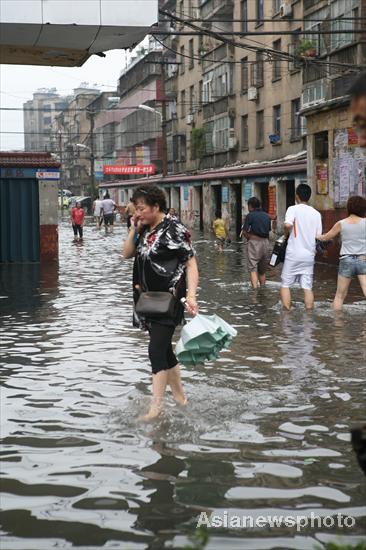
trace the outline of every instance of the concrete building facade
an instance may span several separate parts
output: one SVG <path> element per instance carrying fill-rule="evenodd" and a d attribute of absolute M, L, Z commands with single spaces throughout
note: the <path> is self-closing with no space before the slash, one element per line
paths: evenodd
<path fill-rule="evenodd" d="M 52 143 L 51 151 L 55 152 L 61 163 L 61 181 L 63 188 L 69 189 L 76 195 L 87 194 L 91 183 L 92 172 L 91 141 L 93 118 L 94 113 L 89 108 L 90 103 L 99 96 L 99 90 L 84 86 L 75 89 L 72 97 L 63 111 L 56 116 L 52 129 L 51 143 Z"/>
<path fill-rule="evenodd" d="M 306 27 L 312 25 L 312 20 L 323 18 L 324 22 L 319 27 L 320 31 L 328 26 L 349 32 L 332 35 L 329 40 L 324 40 L 324 35 L 309 35 L 316 48 L 319 59 L 330 64 L 325 68 L 305 67 L 303 71 L 302 114 L 307 118 L 308 179 L 313 189 L 315 206 L 321 211 L 325 229 L 328 230 L 334 223 L 345 215 L 345 207 L 349 195 L 366 195 L 366 149 L 360 147 L 357 134 L 353 129 L 353 124 L 348 91 L 352 83 L 359 73 L 359 66 L 366 63 L 366 43 L 364 39 L 366 35 L 366 0 L 335 0 L 330 3 L 326 1 L 312 2 L 308 0 L 305 4 L 304 18 Z M 329 256 L 334 259 L 337 255 L 338 249 L 335 245 L 329 248 Z M 329 20 L 336 16 L 345 19 L 330 24 Z"/>
<path fill-rule="evenodd" d="M 287 207 L 295 203 L 295 188 L 301 182 L 309 182 L 313 189 L 312 203 L 323 213 L 326 227 L 340 215 L 347 193 L 364 192 L 363 152 L 357 145 L 350 118 L 347 91 L 365 60 L 364 26 L 365 0 L 203 0 L 198 6 L 190 0 L 167 0 L 161 3 L 167 29 L 177 31 L 164 38 L 166 49 L 162 56 L 171 60 L 166 66 L 164 78 L 169 178 L 148 178 L 165 187 L 171 205 L 179 210 L 182 220 L 192 227 L 210 229 L 215 210 L 227 218 L 233 235 L 238 234 L 241 222 L 247 211 L 247 199 L 253 195 L 258 196 L 273 220 L 273 228 L 282 227 Z M 339 167 L 345 165 L 346 159 L 356 177 L 354 187 L 339 181 Z M 115 181 L 116 197 L 124 204 L 129 196 L 132 182 Z M 226 33 L 224 40 L 215 35 L 217 31 Z M 242 33 L 239 39 L 232 33 Z"/>
<path fill-rule="evenodd" d="M 56 117 L 61 111 L 67 107 L 70 98 L 58 94 L 56 88 L 50 89 L 40 89 L 33 93 L 33 98 L 23 104 L 24 138 L 24 147 L 25 151 L 34 152 L 51 151 L 51 140 L 52 128 L 55 122 Z"/>
<path fill-rule="evenodd" d="M 304 160 L 305 136 L 304 120 L 300 116 L 302 83 L 301 64 L 295 63 L 293 57 L 288 58 L 287 53 L 295 52 L 302 28 L 303 1 L 287 2 L 288 11 L 283 15 L 280 2 L 256 0 L 208 0 L 201 2 L 199 8 L 190 0 L 168 0 L 162 3 L 162 9 L 173 16 L 173 21 L 167 15 L 166 20 L 178 31 L 196 30 L 184 24 L 184 20 L 200 19 L 196 25 L 211 32 L 210 36 L 172 35 L 165 42 L 167 46 L 166 56 L 176 52 L 175 57 L 165 70 L 165 99 L 167 115 L 168 164 L 170 173 L 195 175 L 196 183 L 188 193 L 192 200 L 188 200 L 186 186 L 180 195 L 182 219 L 188 224 L 209 228 L 216 209 L 229 219 L 232 234 L 238 234 L 243 216 L 247 213 L 247 199 L 256 194 L 273 219 L 274 226 L 282 224 L 286 208 L 294 202 L 296 184 L 307 179 L 305 172 L 296 168 L 296 162 Z M 218 30 L 225 32 L 267 32 L 260 43 L 249 38 L 245 49 L 215 38 L 211 35 Z M 241 167 L 242 171 L 230 184 L 228 195 L 225 172 L 230 167 Z M 264 169 L 274 161 L 278 169 L 273 177 Z M 215 170 L 216 179 L 206 178 L 206 170 Z M 287 172 L 290 160 L 295 160 L 294 173 Z M 281 30 L 291 31 L 296 34 L 269 34 Z M 253 162 L 258 167 L 256 178 L 251 171 Z M 178 193 L 173 191 L 174 202 L 178 202 Z"/>
<path fill-rule="evenodd" d="M 148 45 L 137 50 L 135 57 L 119 77 L 117 94 L 120 100 L 96 112 L 95 121 L 96 159 L 98 163 L 111 164 L 126 166 L 132 165 L 153 164 L 156 172 L 162 172 L 162 128 L 161 119 L 163 86 L 162 85 L 162 47 L 151 39 Z M 107 176 L 107 179 L 114 180 L 115 176 Z M 131 177 L 126 176 L 126 181 Z"/>

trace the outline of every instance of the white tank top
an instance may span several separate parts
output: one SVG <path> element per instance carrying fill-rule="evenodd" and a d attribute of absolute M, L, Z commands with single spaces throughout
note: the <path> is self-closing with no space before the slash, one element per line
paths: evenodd
<path fill-rule="evenodd" d="M 362 218 L 357 224 L 351 224 L 344 220 L 340 221 L 341 227 L 341 232 L 342 244 L 340 254 L 340 256 L 347 255 L 366 255 L 366 219 Z"/>

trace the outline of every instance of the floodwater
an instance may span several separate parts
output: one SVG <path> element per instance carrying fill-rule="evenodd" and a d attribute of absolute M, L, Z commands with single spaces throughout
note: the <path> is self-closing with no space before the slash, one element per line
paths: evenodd
<path fill-rule="evenodd" d="M 112 236 L 87 226 L 84 244 L 73 244 L 71 228 L 64 222 L 60 228 L 60 266 L 4 266 L 0 267 L 2 410 L 2 479 L 1 516 L 2 549 L 115 548 L 130 550 L 184 548 L 201 512 L 246 516 L 256 520 L 261 516 L 304 516 L 304 524 L 313 514 L 332 522 L 338 513 L 348 517 L 350 527 L 328 526 L 314 522 L 299 530 L 289 525 L 276 526 L 247 524 L 247 528 L 210 528 L 208 550 L 283 549 L 316 549 L 339 535 L 352 544 L 365 539 L 365 480 L 349 444 L 349 427 L 365 421 L 366 327 L 365 303 L 355 281 L 344 313 L 335 317 L 330 308 L 336 277 L 335 267 L 318 266 L 316 278 L 316 309 L 311 315 L 304 312 L 300 291 L 295 291 L 296 308 L 284 314 L 278 304 L 279 273 L 271 275 L 267 289 L 256 292 L 249 290 L 243 243 L 234 243 L 222 254 L 217 253 L 210 237 L 195 235 L 201 273 L 200 312 L 218 313 L 239 330 L 237 338 L 215 363 L 182 369 L 189 404 L 186 410 L 175 407 L 169 396 L 163 417 L 153 425 L 141 425 L 137 419 L 149 407 L 150 379 L 146 335 L 131 327 L 131 261 L 121 261 L 120 249 L 125 230 L 120 225 Z"/>

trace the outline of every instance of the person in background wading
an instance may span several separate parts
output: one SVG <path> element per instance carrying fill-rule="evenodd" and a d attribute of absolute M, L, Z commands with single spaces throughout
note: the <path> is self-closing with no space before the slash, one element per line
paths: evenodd
<path fill-rule="evenodd" d="M 100 210 L 105 226 L 105 233 L 113 232 L 114 216 L 114 211 L 117 209 L 116 204 L 110 197 L 110 196 L 107 190 L 101 203 L 101 210 Z"/>
<path fill-rule="evenodd" d="M 186 298 L 186 310 L 194 316 L 198 313 L 196 298 L 196 291 L 198 283 L 198 269 L 194 250 L 192 246 L 190 233 L 178 219 L 166 216 L 166 200 L 164 192 L 156 186 L 145 185 L 137 188 L 134 192 L 132 199 L 137 211 L 131 222 L 131 228 L 123 247 L 123 255 L 125 259 L 135 257 L 133 273 L 133 294 L 135 306 L 142 291 L 171 292 L 175 297 L 175 310 L 173 315 L 160 318 L 150 318 L 137 315 L 135 307 L 134 312 L 134 325 L 149 332 L 150 339 L 148 351 L 152 369 L 152 382 L 153 394 L 149 411 L 142 419 L 146 421 L 152 420 L 160 414 L 167 385 L 171 387 L 174 399 L 180 405 L 186 405 L 186 399 L 181 380 L 180 368 L 172 347 L 172 339 L 175 329 L 184 319 L 184 307 L 180 299 Z"/>
<path fill-rule="evenodd" d="M 364 295 L 366 298 L 366 221 L 365 217 L 366 211 L 366 199 L 360 196 L 351 196 L 347 202 L 347 209 L 348 217 L 337 222 L 330 231 L 322 235 L 317 235 L 318 240 L 323 241 L 329 241 L 340 235 L 342 242 L 340 253 L 340 258 L 336 293 L 333 304 L 333 310 L 341 310 L 349 288 L 352 278 L 357 276 Z"/>
<path fill-rule="evenodd" d="M 259 285 L 264 286 L 266 282 L 266 272 L 270 252 L 269 247 L 269 234 L 271 230 L 271 219 L 269 215 L 261 209 L 261 203 L 257 197 L 251 197 L 248 201 L 248 207 L 249 213 L 246 217 L 242 228 L 242 232 L 248 241 L 248 266 L 252 288 L 257 289 Z"/>
<path fill-rule="evenodd" d="M 84 210 L 81 206 L 81 202 L 76 202 L 76 206 L 72 208 L 71 213 L 71 219 L 74 235 L 74 241 L 81 241 L 83 238 L 83 229 L 85 214 Z"/>

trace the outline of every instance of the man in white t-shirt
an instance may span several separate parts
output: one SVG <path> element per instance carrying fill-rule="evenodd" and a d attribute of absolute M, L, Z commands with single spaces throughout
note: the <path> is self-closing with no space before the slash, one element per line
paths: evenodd
<path fill-rule="evenodd" d="M 304 297 L 305 307 L 309 310 L 313 308 L 314 301 L 314 297 L 312 289 L 314 267 L 316 248 L 316 235 L 322 233 L 322 225 L 320 213 L 308 204 L 311 194 L 311 189 L 309 185 L 305 184 L 300 184 L 296 189 L 296 205 L 289 207 L 286 212 L 284 228 L 285 235 L 289 236 L 285 259 L 281 276 L 281 301 L 284 308 L 288 310 L 291 308 L 291 294 L 290 289 L 295 282 L 299 282 L 301 287 L 304 291 Z"/>

